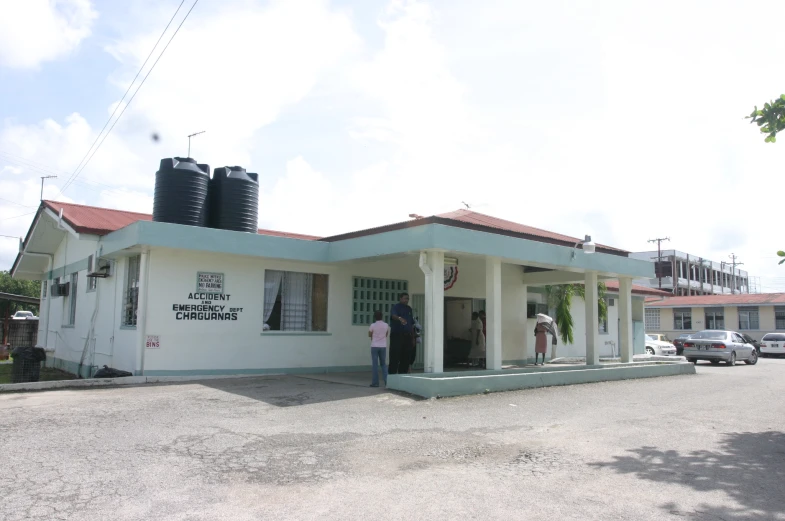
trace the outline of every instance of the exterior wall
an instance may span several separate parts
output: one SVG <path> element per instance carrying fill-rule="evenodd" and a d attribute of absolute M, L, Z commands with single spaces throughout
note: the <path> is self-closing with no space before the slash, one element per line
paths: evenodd
<path fill-rule="evenodd" d="M 414 256 L 358 263 L 314 264 L 202 253 L 156 248 L 150 254 L 147 319 L 144 335 L 159 335 L 161 345 L 160 349 L 145 349 L 144 372 L 148 374 L 171 371 L 216 372 L 239 372 L 245 369 L 257 370 L 338 368 L 342 369 L 363 368 L 369 365 L 367 327 L 351 325 L 352 280 L 354 276 L 407 280 L 411 295 L 424 292 L 424 277 Z M 262 318 L 265 269 L 328 274 L 328 331 L 323 333 L 264 332 Z M 224 273 L 226 294 L 230 295 L 227 307 L 242 308 L 237 321 L 177 321 L 172 305 L 189 303 L 187 294 L 195 290 L 196 274 L 199 270 Z M 524 330 L 521 318 L 526 316 L 526 300 L 537 300 L 537 294 L 524 298 L 520 266 L 504 265 L 502 270 L 503 300 L 503 360 L 520 360 L 524 355 L 522 346 Z M 459 257 L 459 278 L 454 286 L 444 294 L 449 297 L 485 298 L 485 262 L 482 257 Z"/>
<path fill-rule="evenodd" d="M 759 329 L 753 330 L 739 330 L 739 315 L 737 306 L 725 306 L 723 309 L 725 326 L 727 329 L 741 332 L 747 334 L 758 341 L 767 333 L 775 330 L 775 319 L 774 306 L 758 306 L 759 314 Z M 682 334 L 689 333 L 694 333 L 701 330 L 706 329 L 705 318 L 705 313 L 706 307 L 691 307 L 692 315 L 692 324 L 693 328 L 690 330 L 673 330 L 673 308 L 660 308 L 660 319 L 661 329 L 656 331 L 647 331 L 647 333 L 661 333 L 666 335 L 671 340 Z"/>

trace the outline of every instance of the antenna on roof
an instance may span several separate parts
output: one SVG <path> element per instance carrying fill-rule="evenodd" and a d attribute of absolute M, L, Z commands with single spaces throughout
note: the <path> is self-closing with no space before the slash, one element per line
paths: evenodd
<path fill-rule="evenodd" d="M 464 201 L 461 201 L 462 204 L 466 206 L 466 209 L 470 209 L 470 204 Z"/>
<path fill-rule="evenodd" d="M 191 138 L 195 136 L 207 132 L 205 131 L 202 131 L 198 132 L 188 135 L 188 156 L 186 157 L 191 157 L 190 153 L 191 147 Z"/>

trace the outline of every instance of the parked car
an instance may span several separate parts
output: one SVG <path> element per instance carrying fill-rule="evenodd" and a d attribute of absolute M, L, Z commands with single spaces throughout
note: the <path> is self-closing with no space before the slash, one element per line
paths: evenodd
<path fill-rule="evenodd" d="M 760 342 L 760 350 L 761 356 L 766 357 L 772 355 L 785 355 L 785 333 L 769 333 L 764 335 Z"/>
<path fill-rule="evenodd" d="M 658 341 L 670 343 L 670 341 L 666 335 L 665 334 L 653 333 L 647 333 L 648 337 L 649 336 L 655 337 L 653 338 Z"/>
<path fill-rule="evenodd" d="M 756 340 L 747 334 L 741 333 L 740 334 L 744 340 L 748 343 L 752 344 L 755 348 L 759 356 L 760 356 L 761 352 L 760 346 L 760 342 Z"/>
<path fill-rule="evenodd" d="M 675 356 L 677 351 L 674 345 L 670 342 L 658 340 L 655 335 L 646 334 L 645 346 L 647 354 L 663 356 Z"/>
<path fill-rule="evenodd" d="M 688 361 L 695 363 L 699 360 L 708 360 L 713 364 L 719 364 L 720 360 L 732 366 L 739 360 L 743 360 L 746 364 L 755 365 L 758 360 L 758 353 L 753 345 L 745 341 L 742 335 L 737 332 L 725 330 L 703 330 L 690 336 L 688 340 L 684 342 L 684 355 Z"/>
<path fill-rule="evenodd" d="M 677 350 L 677 355 L 681 356 L 683 354 L 684 344 L 685 341 L 690 338 L 691 334 L 682 334 L 674 340 L 673 343 Z"/>
<path fill-rule="evenodd" d="M 13 315 L 12 319 L 15 320 L 19 320 L 36 319 L 39 318 L 35 316 L 32 312 L 28 311 L 18 311 Z"/>

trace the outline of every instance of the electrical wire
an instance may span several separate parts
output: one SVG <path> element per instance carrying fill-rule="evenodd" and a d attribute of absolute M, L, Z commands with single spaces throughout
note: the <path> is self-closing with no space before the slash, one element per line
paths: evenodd
<path fill-rule="evenodd" d="M 140 83 L 126 104 L 124 105 L 122 110 L 98 144 L 92 152 L 88 151 L 89 156 L 80 167 L 77 168 L 69 179 L 60 190 L 60 195 L 69 187 L 73 180 L 77 178 L 83 171 L 100 148 L 103 143 L 129 106 L 161 58 L 164 54 L 175 37 L 199 1 L 195 0 L 191 7 L 182 20 Z"/>

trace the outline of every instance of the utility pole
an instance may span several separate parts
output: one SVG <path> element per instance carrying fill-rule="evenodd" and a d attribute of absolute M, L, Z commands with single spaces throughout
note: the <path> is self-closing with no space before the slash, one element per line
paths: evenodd
<path fill-rule="evenodd" d="M 736 267 L 744 264 L 745 263 L 736 262 L 737 257 L 734 252 L 728 256 L 732 261 L 732 294 L 736 294 Z"/>
<path fill-rule="evenodd" d="M 657 263 L 660 264 L 659 268 L 661 268 L 657 271 L 658 285 L 659 289 L 663 288 L 662 287 L 662 283 L 661 260 L 662 257 L 661 252 L 661 242 L 670 240 L 669 236 L 664 238 L 658 238 L 649 240 L 646 242 L 652 243 L 657 242 L 658 252 Z M 657 264 L 654 265 L 657 266 Z"/>
<path fill-rule="evenodd" d="M 55 175 L 49 175 L 47 176 L 41 176 L 41 184 L 40 201 L 42 201 L 43 192 L 44 184 L 45 179 L 57 178 L 57 176 Z"/>
<path fill-rule="evenodd" d="M 195 136 L 207 132 L 205 131 L 201 131 L 189 135 L 187 136 L 188 138 L 188 156 L 186 157 L 191 157 L 190 153 L 191 149 L 191 138 Z"/>

